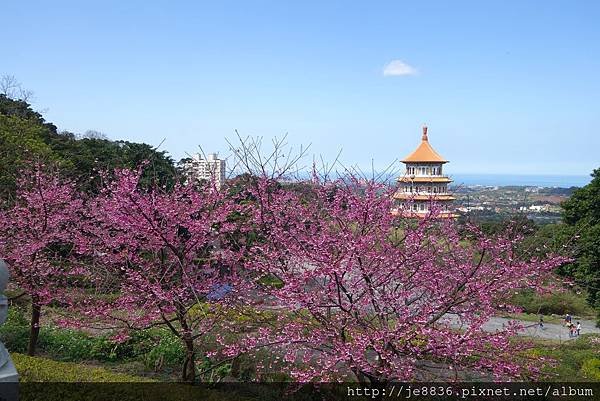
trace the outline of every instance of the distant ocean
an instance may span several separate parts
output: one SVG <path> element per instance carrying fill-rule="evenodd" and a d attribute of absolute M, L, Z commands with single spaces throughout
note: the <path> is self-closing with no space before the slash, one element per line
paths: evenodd
<path fill-rule="evenodd" d="M 498 174 L 454 174 L 449 177 L 454 180 L 453 185 L 466 185 L 471 186 L 475 185 L 490 186 L 528 186 L 551 187 L 558 187 L 567 188 L 575 186 L 578 187 L 584 186 L 591 181 L 590 175 L 520 175 Z"/>

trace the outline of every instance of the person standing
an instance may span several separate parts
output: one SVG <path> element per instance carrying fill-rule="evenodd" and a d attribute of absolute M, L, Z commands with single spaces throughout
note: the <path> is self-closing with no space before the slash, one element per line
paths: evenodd
<path fill-rule="evenodd" d="M 580 335 L 581 327 L 581 323 L 579 322 L 577 322 L 576 331 L 576 335 L 578 336 Z"/>
<path fill-rule="evenodd" d="M 541 313 L 539 316 L 539 325 L 540 329 L 544 329 L 543 320 L 543 316 Z"/>
<path fill-rule="evenodd" d="M 572 319 L 569 313 L 568 312 L 565 316 L 565 321 L 567 324 L 571 323 Z"/>

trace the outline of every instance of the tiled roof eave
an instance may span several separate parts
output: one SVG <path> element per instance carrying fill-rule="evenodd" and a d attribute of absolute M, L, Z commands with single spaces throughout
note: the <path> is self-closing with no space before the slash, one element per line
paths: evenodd
<path fill-rule="evenodd" d="M 407 194 L 401 193 L 396 193 L 394 196 L 395 199 L 406 200 L 415 200 L 420 201 L 424 200 L 429 201 L 429 200 L 434 201 L 451 201 L 457 199 L 451 195 L 419 195 L 408 193 Z"/>
<path fill-rule="evenodd" d="M 453 182 L 453 180 L 447 177 L 416 177 L 404 176 L 399 178 L 398 179 L 399 182 L 431 182 L 448 183 Z"/>

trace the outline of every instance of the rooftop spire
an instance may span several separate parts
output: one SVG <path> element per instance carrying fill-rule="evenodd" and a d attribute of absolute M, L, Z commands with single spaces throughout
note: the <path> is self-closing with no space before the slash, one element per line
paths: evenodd
<path fill-rule="evenodd" d="M 431 146 L 429 143 L 427 133 L 428 128 L 425 124 L 423 127 L 422 141 L 415 151 L 404 159 L 403 162 L 408 163 L 422 162 L 429 163 L 443 163 L 448 162 L 440 156 Z"/>

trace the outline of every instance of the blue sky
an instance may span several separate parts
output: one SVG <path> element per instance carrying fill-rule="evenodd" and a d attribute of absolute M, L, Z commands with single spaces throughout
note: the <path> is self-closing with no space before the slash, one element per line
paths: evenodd
<path fill-rule="evenodd" d="M 380 168 L 409 154 L 419 143 L 422 123 L 428 123 L 431 144 L 451 162 L 447 171 L 458 173 L 588 174 L 600 164 L 600 2 L 596 1 L 388 1 L 298 1 L 180 2 L 176 1 L 28 2 L 6 2 L 2 7 L 0 74 L 12 74 L 36 95 L 34 106 L 62 129 L 80 133 L 93 128 L 113 138 L 160 144 L 178 160 L 201 146 L 207 151 L 227 152 L 225 137 L 233 138 L 235 128 L 243 135 L 271 137 L 287 133 L 290 145 L 311 144 L 311 152 L 332 160 L 341 148 L 344 163 Z M 389 70 L 401 75 L 384 75 L 384 67 L 395 60 Z"/>

